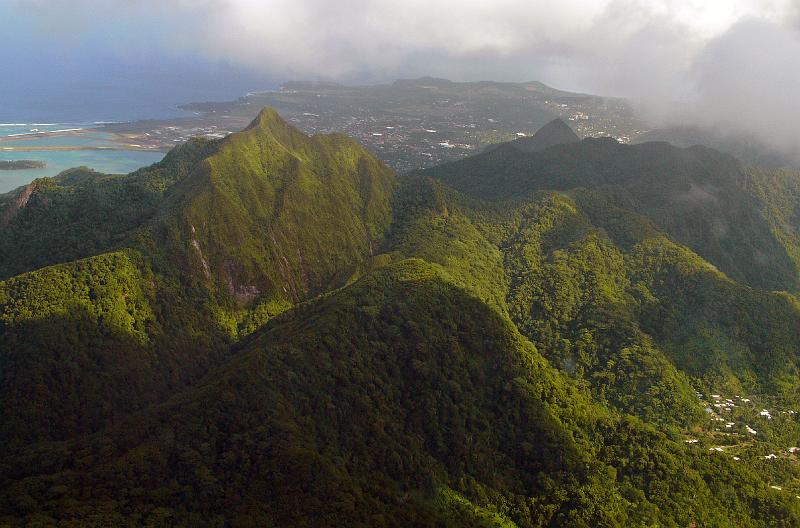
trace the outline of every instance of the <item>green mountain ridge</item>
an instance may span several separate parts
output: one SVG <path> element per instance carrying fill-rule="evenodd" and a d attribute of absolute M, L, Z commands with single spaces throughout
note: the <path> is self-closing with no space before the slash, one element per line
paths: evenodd
<path fill-rule="evenodd" d="M 86 168 L 71 169 L 53 178 L 41 178 L 16 191 L 0 196 L 0 251 L 4 256 L 0 265 L 0 279 L 48 265 L 91 256 L 101 252 L 119 248 L 129 240 L 133 232 L 145 226 L 157 211 L 168 187 L 183 178 L 204 157 L 214 150 L 216 143 L 200 139 L 194 139 L 172 150 L 160 163 L 137 171 L 127 176 L 116 176 L 101 174 Z"/>
<path fill-rule="evenodd" d="M 369 256 L 371 246 L 378 242 L 390 219 L 389 203 L 394 177 L 388 170 L 354 141 L 338 135 L 308 137 L 291 127 L 271 110 L 264 110 L 246 130 L 229 138 L 187 178 L 177 184 L 162 208 L 178 210 L 177 216 L 165 222 L 165 238 L 181 240 L 172 252 L 190 249 L 184 259 L 193 270 L 198 270 L 237 300 L 247 302 L 261 295 L 269 302 L 296 302 L 330 287 L 360 261 Z"/>
<path fill-rule="evenodd" d="M 679 149 L 660 143 L 626 147 L 611 140 L 570 141 L 564 127 L 553 125 L 558 141 L 526 151 L 510 143 L 468 159 L 398 178 L 354 141 L 340 135 L 304 136 L 267 108 L 243 131 L 216 142 L 193 141 L 174 150 L 161 163 L 120 178 L 76 170 L 0 197 L 0 247 L 20 250 L 0 252 L 0 419 L 0 526 L 793 526 L 800 523 L 800 470 L 789 454 L 772 464 L 764 455 L 800 441 L 797 415 L 775 413 L 775 420 L 737 417 L 733 436 L 717 421 L 724 411 L 706 410 L 711 393 L 748 395 L 766 408 L 792 408 L 800 395 L 800 303 L 796 300 L 795 174 L 745 170 L 734 159 L 704 148 Z M 721 442 L 738 457 L 712 450 Z"/>
<path fill-rule="evenodd" d="M 733 278 L 762 289 L 797 291 L 798 265 L 775 234 L 775 227 L 759 211 L 762 207 L 759 199 L 747 190 L 746 182 L 752 173 L 730 156 L 699 146 L 682 149 L 663 143 L 646 143 L 639 145 L 623 145 L 610 138 L 584 140 L 578 144 L 557 145 L 539 152 L 522 152 L 512 147 L 513 143 L 503 145 L 495 151 L 431 169 L 425 172 L 469 194 L 483 199 L 500 200 L 533 195 L 537 191 L 571 191 L 588 187 L 621 208 L 641 214 L 676 241 L 685 244 Z"/>
<path fill-rule="evenodd" d="M 266 110 L 251 129 L 220 143 L 181 146 L 159 164 L 124 177 L 110 177 L 80 170 L 69 172 L 52 181 L 36 182 L 30 199 L 5 228 L 2 236 L 10 246 L 23 237 L 22 252 L 10 252 L 8 262 L 34 268 L 43 254 L 51 261 L 58 259 L 60 245 L 51 241 L 67 237 L 63 260 L 95 249 L 119 251 L 88 257 L 77 264 L 67 262 L 24 274 L 1 283 L 8 296 L 0 302 L 3 324 L 0 347 L 17 352 L 2 357 L 9 427 L 0 435 L 9 446 L 32 437 L 47 423 L 47 438 L 60 439 L 73 433 L 97 430 L 123 410 L 130 411 L 152 403 L 178 387 L 193 382 L 229 355 L 228 348 L 234 340 L 309 295 L 313 288 L 342 284 L 369 253 L 371 231 L 380 232 L 391 186 L 392 175 L 352 141 L 339 137 L 308 138 L 289 128 L 276 114 Z M 121 293 L 96 280 L 112 276 L 122 290 L 138 291 L 145 280 L 149 294 L 141 302 L 149 318 L 141 320 L 142 310 L 130 316 L 140 338 L 128 346 L 128 334 L 105 328 L 100 322 L 119 318 Z M 245 166 L 238 169 L 233 183 L 214 168 L 224 156 L 233 156 Z M 340 184 L 342 190 L 316 205 L 332 207 L 330 211 L 308 209 L 309 197 Z M 30 331 L 29 312 L 63 318 L 59 324 Z M 48 389 L 39 398 L 32 398 L 28 371 L 36 371 Z M 92 388 L 70 403 L 65 413 L 61 396 L 88 382 Z M 77 379 L 63 376 L 62 361 L 73 364 Z M 50 287 L 44 276 L 58 276 L 56 285 L 71 284 L 70 289 Z M 126 387 L 140 384 L 150 388 L 129 394 Z M 306 272 L 298 263 L 305 258 L 316 271 Z M 147 207 L 141 207 L 141 187 L 147 187 Z M 108 378 L 98 390 L 93 384 L 97 375 Z M 89 408 L 92 418 L 72 423 Z M 276 198 L 284 194 L 291 197 L 288 207 Z M 114 200 L 124 200 L 131 199 L 126 208 L 117 207 Z M 258 148 L 278 154 L 268 160 Z M 315 227 L 297 232 L 298 223 Z M 41 247 L 33 243 L 42 230 Z M 331 242 L 322 246 L 321 237 Z"/>
<path fill-rule="evenodd" d="M 712 129 L 700 127 L 682 127 L 674 126 L 649 131 L 636 137 L 634 141 L 638 143 L 656 141 L 667 141 L 678 147 L 686 147 L 694 145 L 705 145 L 732 155 L 747 165 L 772 169 L 792 168 L 796 170 L 800 165 L 800 160 L 795 153 L 772 146 L 757 138 L 748 134 L 744 134 L 728 129 Z"/>

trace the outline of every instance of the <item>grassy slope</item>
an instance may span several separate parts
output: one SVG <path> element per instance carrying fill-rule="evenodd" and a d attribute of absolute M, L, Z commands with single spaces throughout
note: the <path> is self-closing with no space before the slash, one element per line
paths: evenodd
<path fill-rule="evenodd" d="M 264 322 L 258 319 L 344 282 L 361 261 L 369 258 L 391 219 L 389 203 L 394 183 L 394 175 L 362 147 L 344 136 L 334 135 L 307 137 L 287 124 L 271 110 L 264 110 L 248 129 L 229 138 L 187 178 L 176 185 L 161 208 L 163 219 L 154 231 L 156 252 L 183 275 L 188 268 L 190 276 L 212 290 L 231 315 L 228 324 L 233 335 Z M 256 305 L 254 313 L 242 311 Z"/>

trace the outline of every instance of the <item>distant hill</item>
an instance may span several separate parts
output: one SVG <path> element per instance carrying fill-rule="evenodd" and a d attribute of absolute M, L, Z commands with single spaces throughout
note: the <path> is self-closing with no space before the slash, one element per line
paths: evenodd
<path fill-rule="evenodd" d="M 607 139 L 577 141 L 565 123 L 552 123 L 526 143 L 510 142 L 465 160 L 398 177 L 358 143 L 340 134 L 306 136 L 267 108 L 244 130 L 219 141 L 195 140 L 173 150 L 162 162 L 123 177 L 76 169 L 0 197 L 0 492 L 0 525 L 19 526 L 721 526 L 794 526 L 800 524 L 800 468 L 790 449 L 800 436 L 795 408 L 800 392 L 800 304 L 798 300 L 796 214 L 800 207 L 800 175 L 786 171 L 746 170 L 732 157 L 700 146 L 682 150 L 662 142 L 629 146 Z"/>
<path fill-rule="evenodd" d="M 563 120 L 557 118 L 547 123 L 538 130 L 533 136 L 521 137 L 507 144 L 521 152 L 537 152 L 556 145 L 568 144 L 580 142 L 580 138 L 575 133 Z M 484 153 L 493 150 L 504 144 L 488 146 Z"/>
<path fill-rule="evenodd" d="M 534 136 L 520 138 L 513 142 L 512 146 L 524 152 L 535 152 L 556 145 L 576 143 L 581 140 L 570 127 L 560 119 L 556 119 L 548 123 L 538 130 Z"/>

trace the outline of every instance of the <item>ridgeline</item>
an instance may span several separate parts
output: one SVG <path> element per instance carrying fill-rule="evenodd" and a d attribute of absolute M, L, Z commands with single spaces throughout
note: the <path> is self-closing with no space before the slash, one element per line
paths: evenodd
<path fill-rule="evenodd" d="M 789 454 L 770 466 L 765 454 L 800 439 L 796 413 L 762 420 L 751 435 L 740 423 L 718 432 L 724 411 L 707 402 L 714 393 L 746 395 L 785 410 L 797 403 L 800 386 L 797 214 L 800 175 L 746 169 L 730 157 L 706 148 L 679 149 L 660 142 L 627 147 L 609 139 L 579 141 L 563 122 L 550 123 L 541 133 L 450 164 L 398 177 L 359 144 L 341 134 L 305 136 L 267 108 L 243 131 L 219 140 L 194 140 L 171 151 L 162 162 L 121 177 L 74 169 L 0 196 L 0 506 L 0 525 L 16 526 L 795 526 L 800 524 L 800 472 Z"/>

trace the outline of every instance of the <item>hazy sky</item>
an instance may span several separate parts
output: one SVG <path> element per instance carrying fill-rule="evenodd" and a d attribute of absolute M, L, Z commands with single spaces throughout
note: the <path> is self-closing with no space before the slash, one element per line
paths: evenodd
<path fill-rule="evenodd" d="M 0 18 L 3 22 L 3 61 L 15 67 L 17 84 L 52 77 L 52 85 L 85 81 L 93 75 L 116 78 L 114 72 L 126 72 L 138 78 L 143 90 L 157 93 L 159 80 L 191 85 L 200 98 L 297 78 L 320 78 L 356 82 L 374 82 L 428 74 L 456 79 L 539 80 L 560 88 L 635 98 L 655 113 L 674 100 L 686 102 L 694 120 L 775 135 L 775 142 L 798 144 L 793 130 L 800 117 L 800 0 L 390 0 L 0 0 Z"/>

